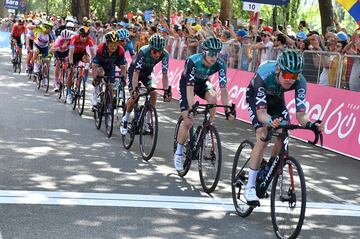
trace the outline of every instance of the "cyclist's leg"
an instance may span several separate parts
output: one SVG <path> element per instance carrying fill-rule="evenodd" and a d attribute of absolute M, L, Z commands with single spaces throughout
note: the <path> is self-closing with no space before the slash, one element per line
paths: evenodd
<path fill-rule="evenodd" d="M 155 90 L 150 92 L 150 104 L 155 107 L 156 106 L 157 98 L 157 91 Z M 149 75 L 146 82 L 143 81 L 145 87 L 149 87 L 150 86 L 154 88 L 156 88 L 156 84 L 153 80 L 153 79 L 152 75 Z"/>
<path fill-rule="evenodd" d="M 93 79 L 92 83 L 94 87 L 93 94 L 91 101 L 92 101 L 92 105 L 95 106 L 97 105 L 97 99 L 98 95 L 100 92 L 99 86 L 100 82 L 97 78 L 97 76 L 104 76 L 105 74 L 105 72 L 102 66 L 95 63 L 93 63 L 92 68 L 92 73 Z"/>
<path fill-rule="evenodd" d="M 88 52 L 84 52 L 82 57 L 81 60 L 84 64 L 85 63 L 89 64 L 90 62 L 90 56 L 86 53 Z M 86 83 L 88 79 L 88 69 L 84 69 L 84 79 Z"/>
<path fill-rule="evenodd" d="M 34 40 L 29 40 L 29 44 L 27 54 L 25 61 L 26 66 L 26 70 L 28 70 L 28 66 L 30 63 L 32 57 L 33 41 Z"/>
<path fill-rule="evenodd" d="M 200 89 L 199 96 L 204 99 L 205 98 L 209 104 L 216 104 L 217 102 L 216 92 L 213 86 L 210 81 L 206 81 L 204 87 L 203 85 Z M 216 107 L 209 109 L 210 115 L 210 120 L 212 123 L 215 119 L 216 115 Z M 205 91 L 205 96 L 204 93 L 204 89 Z"/>
<path fill-rule="evenodd" d="M 38 61 L 38 58 L 40 51 L 41 48 L 35 44 L 34 45 L 34 49 L 33 56 L 32 60 L 34 64 L 34 73 L 36 74 L 40 72 L 40 65 Z"/>
<path fill-rule="evenodd" d="M 285 103 L 283 103 L 281 108 L 281 106 L 280 106 L 275 109 L 275 111 L 272 111 L 272 109 L 268 109 L 268 112 L 271 116 L 276 115 L 277 115 L 285 119 L 288 124 L 290 123 L 290 117 L 287 109 Z M 279 154 L 283 144 L 280 137 L 276 137 L 273 148 L 272 147 L 271 157 L 275 157 Z"/>

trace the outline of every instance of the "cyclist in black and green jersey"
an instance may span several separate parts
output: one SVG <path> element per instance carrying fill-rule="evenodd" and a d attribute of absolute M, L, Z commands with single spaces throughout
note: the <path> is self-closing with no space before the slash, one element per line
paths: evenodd
<path fill-rule="evenodd" d="M 180 106 L 183 122 L 179 129 L 177 147 L 174 157 L 174 162 L 176 170 L 180 173 L 183 169 L 183 144 L 186 142 L 187 134 L 193 123 L 193 116 L 190 111 L 195 102 L 194 101 L 194 96 L 197 95 L 201 98 L 206 100 L 210 104 L 216 104 L 217 102 L 216 92 L 209 80 L 209 76 L 213 75 L 214 73 L 218 72 L 219 76 L 219 83 L 221 95 L 221 100 L 224 105 L 229 105 L 228 94 L 226 87 L 227 83 L 226 72 L 226 64 L 223 59 L 218 57 L 222 47 L 220 39 L 213 37 L 209 37 L 202 43 L 202 53 L 191 55 L 186 61 L 183 73 L 180 80 Z M 233 119 L 237 112 L 230 112 L 226 111 L 227 119 Z M 215 120 L 216 108 L 210 109 L 211 121 Z"/>
<path fill-rule="evenodd" d="M 168 75 L 169 53 L 164 49 L 166 45 L 166 41 L 161 35 L 155 34 L 149 40 L 149 45 L 143 46 L 139 51 L 130 65 L 128 72 L 128 76 L 129 82 L 128 87 L 131 96 L 127 103 L 126 112 L 122 120 L 120 128 L 120 132 L 123 136 L 127 134 L 127 124 L 129 116 L 133 109 L 135 101 L 137 97 L 136 92 L 136 88 L 138 85 L 139 81 L 146 87 L 152 87 L 156 88 L 155 82 L 153 82 L 152 75 L 153 69 L 157 63 L 162 62 L 162 80 L 163 88 L 170 90 L 164 92 L 164 101 L 170 101 L 172 96 L 168 83 Z M 153 106 L 157 105 L 156 104 L 157 96 L 157 91 L 150 91 L 150 101 Z"/>
<path fill-rule="evenodd" d="M 248 182 L 245 188 L 244 196 L 248 203 L 258 205 L 259 198 L 257 197 L 255 185 L 263 154 L 268 142 L 263 142 L 260 138 L 265 138 L 267 134 L 267 126 L 275 128 L 283 124 L 288 124 L 290 120 L 290 116 L 285 104 L 284 93 L 287 91 L 295 90 L 296 117 L 299 123 L 303 126 L 313 130 L 317 130 L 321 132 L 324 124 L 311 121 L 306 113 L 306 91 L 307 93 L 306 81 L 302 73 L 304 65 L 304 59 L 300 52 L 295 50 L 286 50 L 281 52 L 276 61 L 267 61 L 260 65 L 254 77 L 251 81 L 247 89 L 246 98 L 248 105 L 248 112 L 256 133 L 256 142 L 251 154 L 249 175 Z M 278 137 L 272 150 L 272 160 L 278 155 L 283 142 Z"/>

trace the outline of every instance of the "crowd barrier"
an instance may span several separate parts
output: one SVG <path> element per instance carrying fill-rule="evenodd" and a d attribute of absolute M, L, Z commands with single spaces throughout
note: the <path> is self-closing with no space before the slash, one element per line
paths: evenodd
<path fill-rule="evenodd" d="M 360 93 L 316 84 L 308 83 L 307 98 L 307 112 L 311 120 L 323 119 L 325 125 L 324 136 L 324 147 L 333 151 L 341 153 L 360 160 L 360 127 L 357 126 L 360 119 L 360 100 L 359 102 Z M 247 122 L 249 122 L 246 99 L 246 89 L 254 73 L 228 68 L 227 71 L 229 96 L 232 102 L 236 105 L 237 115 L 237 119 Z M 183 70 L 184 62 L 183 60 L 170 59 L 169 68 L 169 82 L 173 90 L 173 97 L 179 100 L 179 80 Z M 296 124 L 295 109 L 294 92 L 292 91 L 286 93 L 286 101 L 292 121 Z M 299 130 L 291 135 L 303 140 L 313 139 L 313 135 L 308 132 Z M 155 66 L 154 77 L 161 88 L 162 80 L 161 66 L 159 65 Z M 218 84 L 218 77 L 215 73 L 210 79 L 218 93 L 220 90 Z M 220 103 L 220 93 L 218 100 Z M 223 113 L 220 108 L 219 113 Z M 244 139 L 239 139 L 239 144 L 240 142 Z"/>
<path fill-rule="evenodd" d="M 10 33 L 8 32 L 0 32 L 0 48 L 10 48 Z"/>

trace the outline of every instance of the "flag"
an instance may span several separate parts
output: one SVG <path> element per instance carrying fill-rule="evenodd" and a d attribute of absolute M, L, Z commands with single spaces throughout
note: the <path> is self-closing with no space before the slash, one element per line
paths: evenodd
<path fill-rule="evenodd" d="M 360 0 L 336 0 L 339 4 L 343 6 L 355 20 L 358 24 L 359 26 L 358 30 L 360 30 Z"/>

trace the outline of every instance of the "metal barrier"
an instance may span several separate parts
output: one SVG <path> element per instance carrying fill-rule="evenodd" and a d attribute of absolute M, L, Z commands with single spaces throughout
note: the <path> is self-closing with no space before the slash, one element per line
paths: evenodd
<path fill-rule="evenodd" d="M 340 72 L 343 74 L 339 74 L 336 86 L 337 86 L 337 88 L 345 89 L 353 91 L 360 92 L 360 55 L 350 55 L 346 54 L 342 56 L 342 58 L 340 66 Z"/>

